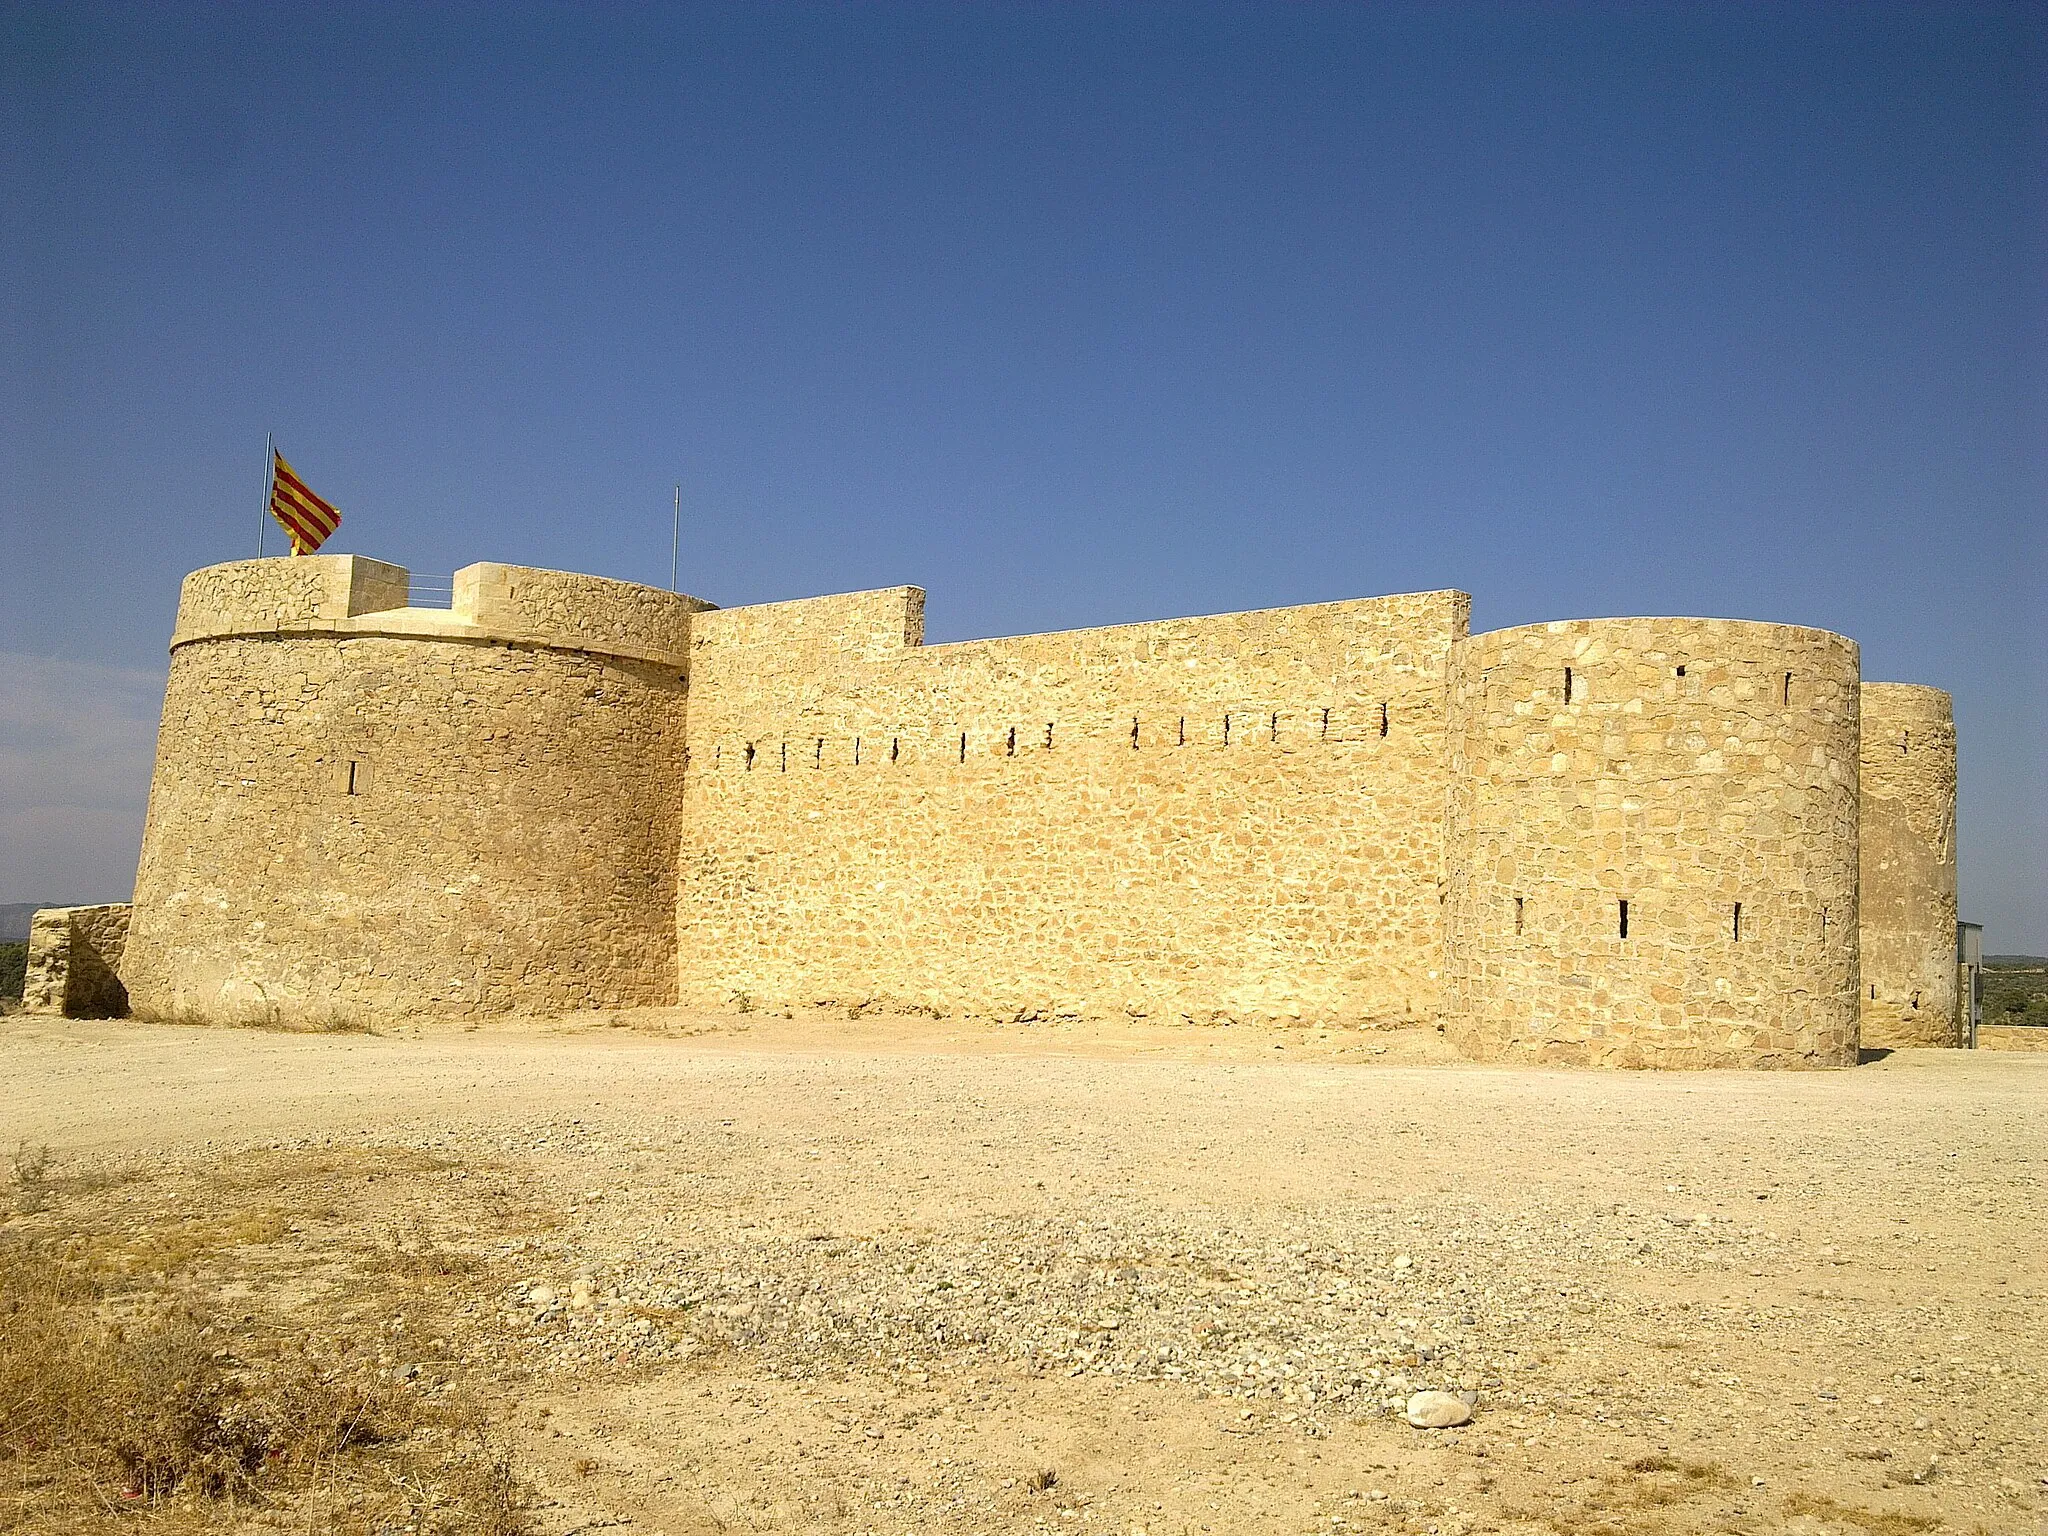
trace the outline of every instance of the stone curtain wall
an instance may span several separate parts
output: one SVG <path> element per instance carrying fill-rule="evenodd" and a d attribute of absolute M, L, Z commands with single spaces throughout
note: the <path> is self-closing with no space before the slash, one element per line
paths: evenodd
<path fill-rule="evenodd" d="M 1962 1046 L 1967 1025 L 1957 1006 L 1956 743 L 1949 694 L 1931 687 L 1894 683 L 1862 684 L 1860 898 L 1860 1006 L 1862 1043 L 1867 1047 Z"/>
<path fill-rule="evenodd" d="M 398 1012 L 466 1013 L 662 1003 L 674 996 L 674 832 L 682 787 L 684 655 L 635 660 L 553 644 L 547 624 L 576 635 L 579 617 L 558 605 L 508 641 L 459 613 L 380 610 L 327 631 L 260 630 L 272 607 L 243 614 L 213 605 L 179 620 L 140 869 L 126 975 L 138 1013 L 318 1024 Z M 347 559 L 262 561 L 252 578 L 228 569 L 267 601 L 266 583 L 302 581 L 305 568 Z M 589 595 L 638 612 L 653 588 Z M 673 608 L 676 634 L 694 600 L 658 593 Z M 615 620 L 601 612 L 597 631 L 616 634 Z"/>
<path fill-rule="evenodd" d="M 1838 635 L 1787 626 L 1710 620 L 1644 619 L 1555 623 L 1475 636 L 1461 646 L 1453 666 L 1445 956 L 1447 1026 L 1459 1047 L 1473 1057 L 1632 1066 L 1853 1065 L 1857 1048 L 1857 647 Z"/>
<path fill-rule="evenodd" d="M 23 1010 L 30 1013 L 64 1014 L 76 1017 L 120 1017 L 128 1011 L 129 1000 L 121 979 L 132 909 L 128 903 L 40 910 L 32 916 L 24 979 Z"/>
<path fill-rule="evenodd" d="M 1012 1017 L 1362 1020 L 1433 1016 L 1437 1003 L 1446 657 L 1467 623 L 1468 599 L 1447 592 L 921 648 L 921 593 L 900 589 L 702 614 L 693 620 L 688 788 L 682 820 L 678 922 L 681 998 L 703 1006 L 883 1005 Z"/>

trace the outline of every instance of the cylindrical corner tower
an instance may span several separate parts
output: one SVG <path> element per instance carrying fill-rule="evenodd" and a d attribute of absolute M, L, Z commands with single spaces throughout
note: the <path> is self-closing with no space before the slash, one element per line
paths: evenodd
<path fill-rule="evenodd" d="M 1881 682 L 1862 685 L 1860 897 L 1860 1004 L 1862 1043 L 1869 1047 L 1961 1046 L 1965 1037 L 1956 1006 L 1957 869 L 1956 864 L 1957 754 L 1950 695 L 1929 686 Z"/>
<path fill-rule="evenodd" d="M 124 975 L 137 1013 L 318 1024 L 400 1013 L 468 1013 L 661 1003 L 673 998 L 676 823 L 682 776 L 684 678 L 693 599 L 630 584 L 490 564 L 457 573 L 452 609 L 408 608 L 405 570 L 342 555 L 243 562 L 194 572 L 182 592 Z"/>
<path fill-rule="evenodd" d="M 1625 1066 L 1850 1065 L 1856 1060 L 1858 648 L 1826 631 L 1763 623 L 1690 619 L 1625 619 L 1553 623 L 1472 636 L 1453 654 L 1448 734 L 1452 756 L 1446 880 L 1446 1030 L 1472 1057 Z"/>

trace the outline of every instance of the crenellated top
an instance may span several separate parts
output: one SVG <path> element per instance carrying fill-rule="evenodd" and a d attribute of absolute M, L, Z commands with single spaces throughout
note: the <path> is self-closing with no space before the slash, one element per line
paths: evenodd
<path fill-rule="evenodd" d="M 183 585 L 172 649 L 201 640 L 258 636 L 380 636 L 525 644 L 687 668 L 691 616 L 716 606 L 688 595 L 616 580 L 487 562 L 474 563 L 454 574 L 451 608 L 409 607 L 410 574 L 405 568 L 353 555 L 243 560 L 190 573 Z"/>

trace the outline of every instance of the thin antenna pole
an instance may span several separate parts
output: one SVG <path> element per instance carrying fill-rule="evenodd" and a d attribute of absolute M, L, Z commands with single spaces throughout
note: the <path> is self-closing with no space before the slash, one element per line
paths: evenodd
<path fill-rule="evenodd" d="M 274 431 L 266 434 L 266 443 L 262 510 L 259 525 L 259 541 L 257 558 L 263 558 L 265 550 L 265 540 L 270 519 L 269 509 L 273 494 L 274 454 Z"/>
<path fill-rule="evenodd" d="M 675 486 L 674 507 L 674 518 L 672 536 L 671 592 L 677 591 L 680 521 L 680 483 Z"/>

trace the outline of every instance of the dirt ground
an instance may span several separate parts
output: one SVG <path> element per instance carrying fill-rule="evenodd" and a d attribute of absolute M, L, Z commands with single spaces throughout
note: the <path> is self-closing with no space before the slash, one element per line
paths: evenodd
<path fill-rule="evenodd" d="M 535 1531 L 923 1533 L 1792 1532 L 2048 1532 L 2048 1420 L 2042 1409 L 2048 1314 L 2048 1055 L 1902 1051 L 1849 1072 L 1672 1074 L 1505 1070 L 1454 1063 L 1434 1034 L 989 1027 L 897 1019 L 714 1017 L 661 1012 L 308 1036 L 20 1017 L 0 1019 L 0 1143 L 50 1147 L 52 1201 L 12 1210 L 0 1237 L 66 1221 L 121 1235 L 138 1264 L 180 1262 L 225 1323 L 355 1349 L 404 1391 L 479 1398 L 530 1485 Z M 1417 1431 L 1396 1410 L 1423 1387 L 1472 1395 L 1468 1427 Z M 316 1530 L 314 1515 L 251 1504 L 228 1529 Z M 38 1528 L 28 1496 L 0 1520 Z"/>

